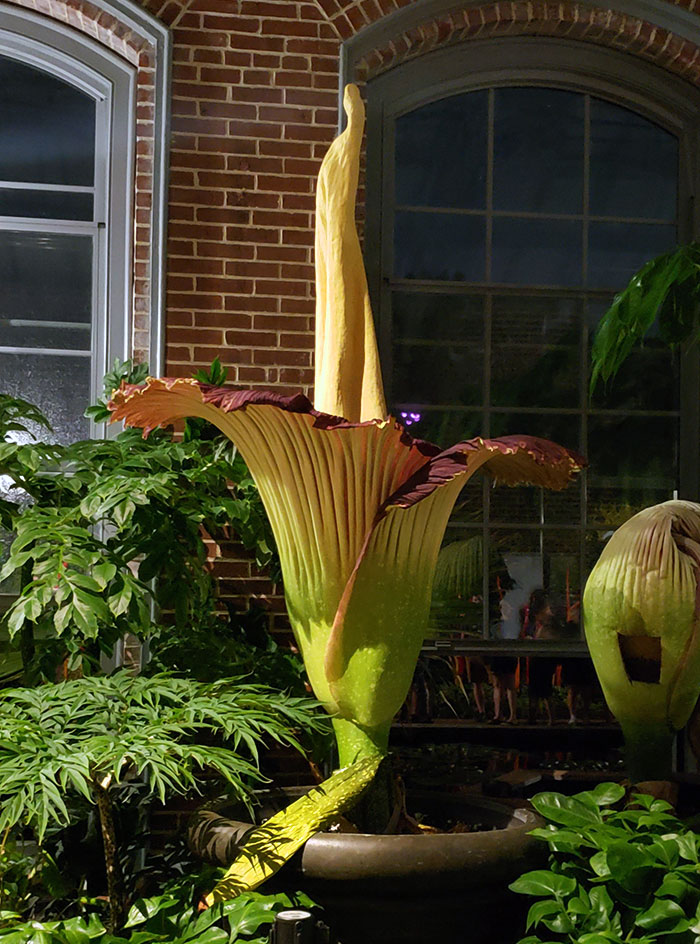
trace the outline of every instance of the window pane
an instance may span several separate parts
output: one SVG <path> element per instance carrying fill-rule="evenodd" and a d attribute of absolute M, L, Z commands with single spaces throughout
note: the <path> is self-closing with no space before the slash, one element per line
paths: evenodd
<path fill-rule="evenodd" d="M 543 510 L 543 490 L 537 487 L 520 486 L 512 488 L 501 487 L 493 488 L 489 493 L 490 508 L 489 512 L 491 521 L 498 523 L 512 524 L 523 523 L 538 523 L 542 520 Z"/>
<path fill-rule="evenodd" d="M 442 213 L 424 213 L 400 211 L 395 216 L 394 251 L 394 273 L 397 278 L 456 281 L 481 281 L 484 277 L 484 259 L 485 220 L 482 216 Z"/>
<path fill-rule="evenodd" d="M 42 234 L 14 231 L 0 231 L 0 315 L 5 319 L 90 323 L 92 298 L 92 237 L 60 234 Z"/>
<path fill-rule="evenodd" d="M 2 346 L 11 347 L 44 348 L 83 351 L 89 351 L 91 347 L 91 326 L 88 324 L 35 321 L 20 319 L 0 319 L 0 337 Z"/>
<path fill-rule="evenodd" d="M 483 300 L 482 296 L 395 292 L 392 298 L 393 337 L 409 339 L 431 339 L 442 341 L 468 342 L 483 346 L 484 330 Z"/>
<path fill-rule="evenodd" d="M 94 179 L 95 101 L 72 86 L 52 76 L 10 58 L 0 56 L 0 180 L 92 186 Z"/>
<path fill-rule="evenodd" d="M 576 214 L 582 212 L 583 191 L 584 131 L 584 96 L 578 93 L 542 88 L 503 88 L 495 90 L 494 162 L 494 209 L 499 210 Z"/>
<path fill-rule="evenodd" d="M 678 420 L 666 417 L 632 416 L 590 416 L 589 421 L 589 435 L 588 456 L 590 467 L 588 475 L 591 486 L 613 485 L 618 488 L 650 488 L 670 491 L 677 488 L 678 450 Z M 617 479 L 614 483 L 607 481 L 610 477 Z"/>
<path fill-rule="evenodd" d="M 395 298 L 396 309 L 394 322 L 393 387 L 393 398 L 401 403 L 473 405 L 481 403 L 483 392 L 484 327 L 483 300 L 479 297 L 396 293 Z"/>
<path fill-rule="evenodd" d="M 493 220 L 493 243 L 492 280 L 497 283 L 535 285 L 577 286 L 581 284 L 582 276 L 581 265 L 582 225 L 579 221 L 557 220 L 540 220 L 500 217 Z"/>
<path fill-rule="evenodd" d="M 675 220 L 677 209 L 678 142 L 673 135 L 639 115 L 625 108 L 596 99 L 591 99 L 591 138 L 590 205 L 592 215 Z"/>
<path fill-rule="evenodd" d="M 424 409 L 417 410 L 414 403 L 396 403 L 391 412 L 401 422 L 407 422 L 401 414 L 406 414 L 410 420 L 410 413 L 418 413 L 418 420 L 411 420 L 409 432 L 414 436 L 439 445 L 446 448 L 460 441 L 470 439 L 483 434 L 484 422 L 482 413 L 469 411 Z"/>
<path fill-rule="evenodd" d="M 669 251 L 676 245 L 676 228 L 672 225 L 660 225 L 628 223 L 590 222 L 587 284 L 592 288 L 621 290 L 633 275 L 643 264 L 659 254 Z"/>
<path fill-rule="evenodd" d="M 673 488 L 635 487 L 626 487 L 622 483 L 616 486 L 601 486 L 593 484 L 589 486 L 587 497 L 587 517 L 590 522 L 603 524 L 611 528 L 617 528 L 634 515 L 645 508 L 673 499 Z"/>
<path fill-rule="evenodd" d="M 23 217 L 42 219 L 83 220 L 90 221 L 93 217 L 93 195 L 82 193 L 0 188 L 0 216 Z"/>
<path fill-rule="evenodd" d="M 485 206 L 487 146 L 487 92 L 483 91 L 450 97 L 415 110 L 399 118 L 396 123 L 395 153 L 396 157 L 395 198 L 398 205 L 411 205 L 479 209 Z"/>
<path fill-rule="evenodd" d="M 82 415 L 90 396 L 90 376 L 91 370 L 89 357 L 0 353 L 0 392 L 23 398 L 38 405 L 52 424 L 55 440 L 66 443 L 88 437 L 88 422 Z"/>
<path fill-rule="evenodd" d="M 394 345 L 394 397 L 400 402 L 413 402 L 429 405 L 480 405 L 483 395 L 483 348 L 474 345 L 422 342 L 402 342 Z"/>
<path fill-rule="evenodd" d="M 492 331 L 491 396 L 493 405 L 504 406 L 575 407 L 579 405 L 581 396 L 581 375 L 583 367 L 580 344 L 581 332 L 581 303 L 570 299 L 493 297 Z"/>

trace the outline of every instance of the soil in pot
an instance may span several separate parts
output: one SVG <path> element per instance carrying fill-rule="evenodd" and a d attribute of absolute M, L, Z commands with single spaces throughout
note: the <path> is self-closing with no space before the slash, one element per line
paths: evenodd
<path fill-rule="evenodd" d="M 398 835 L 329 832 L 315 835 L 273 881 L 277 888 L 300 889 L 325 908 L 327 919 L 342 944 L 430 944 L 444 941 L 457 944 L 508 944 L 522 936 L 524 925 L 524 900 L 508 891 L 508 884 L 525 870 L 540 867 L 546 860 L 546 847 L 527 833 L 542 821 L 532 812 L 478 797 L 436 793 L 412 796 L 412 809 L 420 809 L 427 818 L 462 824 L 468 830 L 470 822 L 484 827 L 476 831 Z M 190 845 L 207 859 L 225 864 L 232 860 L 237 844 L 251 827 L 229 819 L 222 812 L 202 811 L 194 817 L 190 831 Z M 267 815 L 302 791 L 294 790 L 270 792 L 264 797 Z"/>

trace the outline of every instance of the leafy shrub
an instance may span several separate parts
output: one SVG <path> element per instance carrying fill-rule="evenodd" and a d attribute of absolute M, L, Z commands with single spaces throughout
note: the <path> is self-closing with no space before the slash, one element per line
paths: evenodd
<path fill-rule="evenodd" d="M 160 637 L 172 623 L 179 634 L 216 621 L 216 584 L 207 566 L 208 539 L 222 540 L 235 535 L 263 566 L 272 565 L 274 578 L 278 576 L 272 533 L 255 485 L 233 444 L 206 422 L 190 421 L 181 440 L 168 431 L 155 430 L 146 441 L 138 430 L 128 430 L 109 440 L 85 440 L 67 446 L 26 440 L 50 429 L 48 422 L 32 404 L 0 394 L 0 475 L 8 478 L 12 488 L 0 495 L 0 526 L 14 533 L 8 559 L 0 572 L 0 581 L 19 578 L 21 593 L 4 618 L 11 637 L 20 640 L 27 683 L 40 678 L 54 680 L 55 666 L 68 656 L 68 667 L 90 671 L 101 651 L 110 654 L 116 641 L 127 633 Z M 138 383 L 146 374 L 145 366 L 119 362 L 105 380 L 105 398 L 124 380 Z M 223 383 L 226 373 L 217 362 L 199 378 L 207 382 Z M 86 412 L 99 421 L 109 416 L 104 399 Z"/>
<path fill-rule="evenodd" d="M 21 921 L 20 916 L 9 912 L 0 912 L 0 944 L 191 944 L 233 944 L 237 942 L 249 944 L 267 944 L 269 929 L 278 911 L 292 907 L 310 907 L 314 904 L 302 894 L 292 897 L 284 894 L 264 895 L 250 892 L 199 913 L 174 890 L 155 897 L 137 901 L 130 910 L 124 930 L 118 935 L 110 934 L 96 914 L 80 915 L 56 921 Z"/>
<path fill-rule="evenodd" d="M 550 845 L 550 869 L 527 872 L 510 886 L 513 891 L 538 898 L 528 912 L 527 927 L 541 930 L 522 939 L 518 944 L 653 944 L 660 941 L 670 944 L 700 944 L 700 838 L 678 819 L 669 803 L 645 794 L 634 794 L 622 809 L 616 808 L 626 795 L 623 786 L 609 782 L 572 797 L 546 792 L 533 797 L 533 806 L 548 822 L 545 828 L 534 830 L 532 834 Z"/>
<path fill-rule="evenodd" d="M 163 801 L 169 796 L 197 790 L 202 777 L 213 771 L 225 779 L 235 796 L 249 801 L 253 787 L 262 779 L 258 766 L 258 748 L 272 741 L 299 747 L 299 729 L 314 730 L 326 725 L 314 702 L 256 685 L 230 680 L 209 684 L 164 676 L 148 678 L 121 672 L 109 677 L 94 677 L 27 689 L 12 689 L 0 693 L 0 836 L 6 837 L 14 827 L 29 827 L 40 844 L 50 825 L 67 826 L 77 818 L 76 809 L 68 804 L 72 798 L 97 809 L 103 840 L 110 908 L 110 931 L 122 927 L 127 902 L 114 815 L 115 802 L 136 783 L 146 796 Z M 225 743 L 207 743 L 217 738 Z"/>

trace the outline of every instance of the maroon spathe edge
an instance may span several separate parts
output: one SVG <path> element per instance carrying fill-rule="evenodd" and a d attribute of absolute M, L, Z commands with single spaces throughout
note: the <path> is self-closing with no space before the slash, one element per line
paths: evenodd
<path fill-rule="evenodd" d="M 444 451 L 433 443 L 412 437 L 399 422 L 390 417 L 385 422 L 393 422 L 396 429 L 401 431 L 401 444 L 408 448 L 414 447 L 428 460 L 385 501 L 379 511 L 380 518 L 390 506 L 407 508 L 420 501 L 463 471 L 468 462 L 469 453 L 477 452 L 485 448 L 496 455 L 511 456 L 517 461 L 518 453 L 524 453 L 524 458 L 555 473 L 559 468 L 564 488 L 573 473 L 586 466 L 586 460 L 577 454 L 553 442 L 535 437 L 514 435 L 492 439 L 477 438 L 460 442 Z M 332 430 L 377 426 L 383 421 L 377 419 L 354 424 L 341 417 L 319 412 L 304 394 L 298 393 L 290 396 L 262 390 L 241 390 L 225 386 L 215 386 L 197 382 L 186 381 L 187 385 L 197 387 L 204 403 L 211 404 L 226 413 L 233 412 L 254 404 L 272 406 L 287 412 L 311 415 L 314 419 L 314 428 Z M 115 412 L 115 418 L 123 418 L 130 398 L 152 389 L 156 397 L 159 391 L 148 382 L 140 385 L 123 385 L 118 392 L 118 403 L 112 398 L 108 407 Z M 184 378 L 157 378 L 157 382 L 169 389 L 179 382 L 183 382 Z M 525 475 L 521 481 L 528 482 Z"/>
<path fill-rule="evenodd" d="M 464 470 L 468 463 L 469 452 L 477 452 L 485 448 L 493 453 L 505 456 L 512 455 L 517 462 L 518 453 L 524 453 L 523 458 L 528 458 L 535 464 L 554 471 L 561 466 L 563 489 L 574 473 L 586 467 L 587 463 L 584 457 L 551 441 L 536 437 L 512 435 L 493 439 L 476 438 L 458 443 L 430 459 L 408 479 L 382 504 L 382 513 L 391 507 L 408 508 L 427 497 L 438 488 L 448 483 Z M 527 484 L 528 479 L 524 476 L 521 484 Z"/>
<path fill-rule="evenodd" d="M 317 411 L 309 399 L 304 394 L 284 395 L 270 391 L 245 389 L 241 390 L 226 386 L 215 386 L 199 382 L 195 382 L 190 385 L 198 387 L 202 396 L 202 401 L 218 408 L 227 413 L 236 411 L 253 404 L 273 406 L 287 412 L 311 415 L 314 419 L 314 428 L 326 430 L 378 426 L 385 420 L 372 420 L 354 423 L 340 417 Z M 151 382 L 147 381 L 142 384 L 124 384 L 114 393 L 108 404 L 109 409 L 115 412 L 117 419 L 122 418 L 129 398 L 134 395 L 145 393 L 151 388 L 157 396 L 157 390 L 151 386 Z M 439 455 L 441 451 L 440 447 L 427 441 L 412 437 L 399 422 L 390 417 L 385 422 L 393 422 L 395 427 L 401 431 L 401 443 L 407 447 L 413 446 L 423 455 L 429 458 Z M 153 378 L 169 389 L 186 378 L 165 378 Z M 119 402 L 114 399 L 118 394 Z"/>

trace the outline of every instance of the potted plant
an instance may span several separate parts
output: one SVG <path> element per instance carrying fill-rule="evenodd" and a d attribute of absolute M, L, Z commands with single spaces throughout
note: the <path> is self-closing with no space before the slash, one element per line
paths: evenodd
<path fill-rule="evenodd" d="M 353 217 L 365 113 L 357 87 L 347 86 L 344 99 L 349 125 L 326 154 L 318 180 L 316 220 L 316 344 L 314 404 L 301 394 L 289 397 L 258 390 L 240 390 L 181 379 L 148 379 L 144 385 L 123 386 L 112 395 L 113 418 L 148 431 L 192 415 L 210 421 L 237 444 L 255 480 L 268 513 L 279 550 L 289 617 L 315 694 L 332 717 L 341 770 L 313 797 L 304 799 L 301 808 L 280 814 L 251 836 L 226 881 L 214 891 L 214 900 L 261 881 L 317 830 L 353 802 L 372 779 L 387 751 L 390 725 L 409 688 L 427 625 L 434 567 L 451 510 L 466 480 L 480 469 L 500 483 L 563 488 L 584 463 L 580 457 L 555 443 L 523 436 L 468 440 L 445 449 L 411 437 L 398 421 L 387 415 L 363 261 Z M 380 818 L 391 810 L 389 781 L 382 776 L 367 805 Z M 400 852 L 389 855 L 402 871 Z"/>

